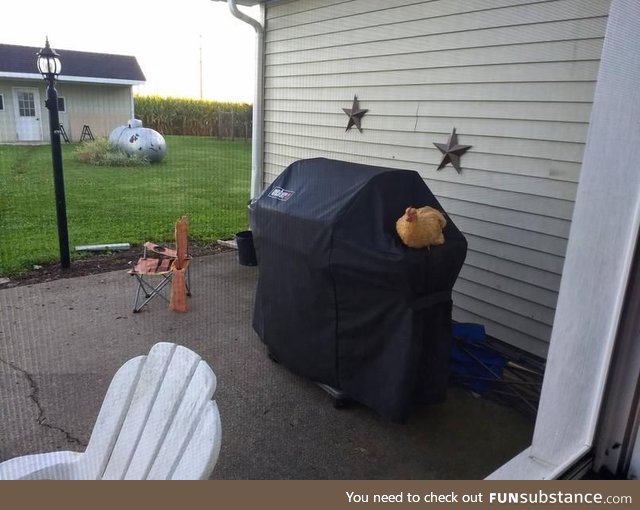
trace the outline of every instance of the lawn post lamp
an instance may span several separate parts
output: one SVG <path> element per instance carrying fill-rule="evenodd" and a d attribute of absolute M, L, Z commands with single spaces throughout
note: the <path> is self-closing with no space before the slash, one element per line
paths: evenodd
<path fill-rule="evenodd" d="M 70 267 L 70 261 L 68 235 L 64 186 L 59 117 L 57 92 L 55 88 L 55 82 L 61 70 L 61 64 L 59 56 L 50 46 L 47 36 L 45 47 L 38 52 L 37 65 L 39 71 L 47 82 L 47 98 L 45 105 L 49 111 L 49 122 L 53 169 L 54 186 L 56 206 L 58 235 L 59 243 L 61 267 L 66 269 Z"/>

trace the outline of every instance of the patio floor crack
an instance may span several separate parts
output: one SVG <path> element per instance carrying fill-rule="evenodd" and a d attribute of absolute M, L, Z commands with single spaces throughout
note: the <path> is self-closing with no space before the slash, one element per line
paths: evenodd
<path fill-rule="evenodd" d="M 28 398 L 35 404 L 37 411 L 37 417 L 36 419 L 38 424 L 48 429 L 60 432 L 65 435 L 68 442 L 75 443 L 85 447 L 88 446 L 83 441 L 75 437 L 69 432 L 62 428 L 47 422 L 47 418 L 43 407 L 39 399 L 39 387 L 33 376 L 26 370 L 20 367 L 14 363 L 0 358 L 0 362 L 4 364 L 13 370 L 22 374 L 27 381 L 30 387 L 30 391 Z"/>

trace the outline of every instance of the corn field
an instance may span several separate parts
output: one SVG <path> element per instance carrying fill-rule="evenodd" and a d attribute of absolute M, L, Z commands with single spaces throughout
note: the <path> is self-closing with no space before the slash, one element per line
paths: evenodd
<path fill-rule="evenodd" d="M 136 96 L 134 99 L 135 117 L 141 120 L 144 126 L 155 130 L 164 135 L 208 136 L 227 139 L 249 139 L 251 135 L 252 108 L 250 104 L 191 99 L 154 96 Z"/>

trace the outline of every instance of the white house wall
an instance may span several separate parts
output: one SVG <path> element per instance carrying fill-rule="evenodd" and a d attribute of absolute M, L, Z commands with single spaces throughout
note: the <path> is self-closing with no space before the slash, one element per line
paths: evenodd
<path fill-rule="evenodd" d="M 489 334 L 542 356 L 547 350 L 567 242 L 607 18 L 610 0 L 351 0 L 300 0 L 268 7 L 265 72 L 265 185 L 296 159 L 321 156 L 418 171 L 470 243 L 467 260 L 454 290 L 454 320 L 484 323 Z M 463 157 L 461 175 L 450 166 L 436 172 L 441 155 L 432 142 L 445 142 L 455 126 L 460 143 L 474 146 Z M 355 129 L 345 132 L 347 119 L 341 108 L 350 108 L 356 94 L 361 108 L 369 110 L 362 120 L 362 134 Z"/>
<path fill-rule="evenodd" d="M 44 89 L 39 82 L 19 80 L 14 80 L 0 79 L 0 94 L 3 96 L 4 108 L 0 113 L 0 143 L 17 141 L 14 91 L 21 88 L 28 89 L 38 89 L 40 97 L 40 119 L 47 111 L 44 106 L 44 101 L 46 98 Z M 43 134 L 44 136 L 45 127 L 43 123 Z"/>
<path fill-rule="evenodd" d="M 12 90 L 11 86 L 8 86 L 8 83 L 0 81 L 0 94 L 3 98 L 3 108 L 0 112 L 0 143 L 5 142 L 15 137 L 15 129 L 14 106 Z"/>
<path fill-rule="evenodd" d="M 60 120 L 72 141 L 79 141 L 84 124 L 89 125 L 94 136 L 108 136 L 113 128 L 126 123 L 132 116 L 132 86 L 122 86 L 67 83 L 61 81 L 55 85 L 59 95 L 65 99 L 66 112 L 60 112 Z M 13 89 L 18 88 L 35 88 L 39 90 L 43 141 L 49 142 L 49 132 L 48 111 L 45 107 L 46 89 L 43 81 L 15 80 L 1 79 L 0 84 L 0 93 L 4 98 L 4 110 L 0 112 L 0 143 L 17 143 Z"/>
<path fill-rule="evenodd" d="M 70 128 L 69 136 L 76 141 L 80 139 L 83 125 L 89 125 L 94 136 L 108 136 L 115 127 L 125 124 L 132 116 L 132 88 L 128 86 L 98 85 L 91 85 L 64 83 L 59 83 L 57 89 L 59 94 L 65 97 L 67 105 L 67 115 Z"/>

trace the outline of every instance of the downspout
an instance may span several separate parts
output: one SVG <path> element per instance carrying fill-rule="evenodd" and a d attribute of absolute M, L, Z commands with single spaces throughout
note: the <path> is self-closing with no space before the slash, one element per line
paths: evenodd
<path fill-rule="evenodd" d="M 236 5 L 236 0 L 227 0 L 229 9 L 233 16 L 250 25 L 256 30 L 256 76 L 253 108 L 252 131 L 252 163 L 250 195 L 251 199 L 257 198 L 262 191 L 264 179 L 264 158 L 263 154 L 264 136 L 263 126 L 264 122 L 264 111 L 263 107 L 264 97 L 264 90 L 263 85 L 264 71 L 263 67 L 264 61 L 264 43 L 265 37 L 264 24 L 241 12 Z M 264 6 L 262 3 L 261 8 L 262 19 L 264 19 Z"/>

